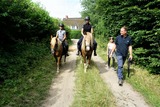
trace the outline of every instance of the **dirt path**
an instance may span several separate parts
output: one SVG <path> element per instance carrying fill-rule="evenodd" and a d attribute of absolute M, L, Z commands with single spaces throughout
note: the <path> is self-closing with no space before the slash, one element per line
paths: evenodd
<path fill-rule="evenodd" d="M 101 76 L 106 83 L 108 87 L 109 87 L 116 99 L 116 101 L 117 107 L 149 107 L 149 105 L 145 102 L 143 97 L 137 92 L 133 90 L 133 89 L 128 83 L 124 82 L 122 87 L 118 85 L 118 80 L 117 76 L 116 71 L 112 70 L 108 70 L 104 60 L 98 56 L 94 57 L 93 55 L 92 59 L 97 65 L 99 69 L 100 73 Z"/>
<path fill-rule="evenodd" d="M 74 72 L 76 65 L 76 57 L 77 57 L 75 53 L 76 53 L 76 46 L 77 40 L 73 40 L 73 45 L 69 47 L 69 56 L 67 57 L 65 65 L 64 63 L 63 63 L 60 69 L 60 74 L 54 79 L 50 89 L 48 98 L 45 100 L 43 105 L 41 106 L 44 107 L 68 107 L 72 104 L 74 91 L 73 89 L 75 85 L 74 83 L 75 79 Z"/>
<path fill-rule="evenodd" d="M 66 58 L 68 59 L 67 60 L 66 64 L 62 64 L 62 68 L 61 66 L 60 71 L 61 72 L 57 77 L 57 78 L 53 80 L 53 84 L 51 85 L 51 89 L 50 89 L 48 98 L 45 100 L 43 105 L 41 106 L 44 107 L 68 107 L 72 104 L 74 92 L 74 88 L 75 84 L 74 85 L 75 80 L 74 71 L 75 71 L 76 63 L 76 46 L 77 40 L 73 40 L 73 45 L 69 47 L 70 53 L 69 51 L 70 56 Z M 131 86 L 127 83 L 125 82 L 122 87 L 118 85 L 118 79 L 116 73 L 116 71 L 110 70 L 108 70 L 104 60 L 103 60 L 98 56 L 93 56 L 92 59 L 98 67 L 100 72 L 100 75 L 109 87 L 116 99 L 116 101 L 117 107 L 149 107 L 140 94 L 133 90 Z"/>

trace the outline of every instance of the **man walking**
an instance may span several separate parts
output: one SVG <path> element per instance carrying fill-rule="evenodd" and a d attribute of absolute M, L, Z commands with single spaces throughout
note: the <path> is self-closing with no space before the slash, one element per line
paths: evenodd
<path fill-rule="evenodd" d="M 127 34 L 127 28 L 128 27 L 124 26 L 120 29 L 120 35 L 117 36 L 115 42 L 116 46 L 112 51 L 110 56 L 112 56 L 112 54 L 114 51 L 116 47 L 116 52 L 118 67 L 117 74 L 118 72 L 118 80 L 119 78 L 118 83 L 121 87 L 123 83 L 123 66 L 128 55 L 128 50 L 129 52 L 129 57 L 131 61 L 132 59 L 132 41 L 131 37 Z"/>

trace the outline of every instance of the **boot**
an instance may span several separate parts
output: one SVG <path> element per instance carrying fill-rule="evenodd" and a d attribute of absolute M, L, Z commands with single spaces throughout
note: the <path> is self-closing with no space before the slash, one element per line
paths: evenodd
<path fill-rule="evenodd" d="M 94 50 L 94 56 L 97 56 L 96 50 Z"/>
<path fill-rule="evenodd" d="M 68 46 L 66 46 L 66 56 L 69 56 L 68 51 Z"/>
<path fill-rule="evenodd" d="M 79 49 L 76 54 L 77 55 L 79 55 Z"/>
<path fill-rule="evenodd" d="M 68 52 L 66 52 L 66 56 L 69 56 Z"/>

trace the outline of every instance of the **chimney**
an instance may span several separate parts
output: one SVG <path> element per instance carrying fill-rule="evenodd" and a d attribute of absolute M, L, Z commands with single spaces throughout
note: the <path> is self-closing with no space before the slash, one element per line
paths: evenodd
<path fill-rule="evenodd" d="M 68 19 L 68 15 L 66 15 L 66 19 Z"/>

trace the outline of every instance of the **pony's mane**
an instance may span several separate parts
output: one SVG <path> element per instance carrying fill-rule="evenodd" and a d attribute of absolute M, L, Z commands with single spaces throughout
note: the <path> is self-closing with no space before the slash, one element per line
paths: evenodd
<path fill-rule="evenodd" d="M 85 39 L 89 39 L 91 43 L 91 47 L 93 48 L 93 42 L 94 38 L 92 34 L 93 33 L 87 32 L 83 39 L 82 44 L 82 49 L 85 49 Z"/>
<path fill-rule="evenodd" d="M 61 42 L 58 38 L 54 37 L 51 39 L 51 44 L 53 45 L 57 44 L 55 43 L 57 39 L 58 45 L 58 51 L 60 49 L 61 43 Z"/>

